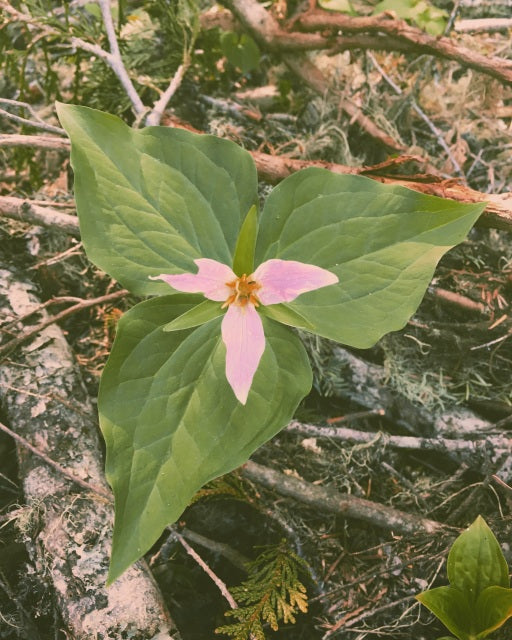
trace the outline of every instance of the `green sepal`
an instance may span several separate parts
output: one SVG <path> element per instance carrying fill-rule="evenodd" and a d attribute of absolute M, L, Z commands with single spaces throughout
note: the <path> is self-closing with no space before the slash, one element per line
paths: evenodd
<path fill-rule="evenodd" d="M 188 329 L 199 326 L 216 318 L 225 313 L 220 302 L 209 300 L 204 301 L 187 311 L 164 326 L 163 331 L 168 332 Z"/>
<path fill-rule="evenodd" d="M 297 311 L 285 303 L 278 303 L 280 304 L 264 305 L 258 307 L 259 312 L 263 315 L 271 319 L 286 325 L 311 331 L 314 331 L 315 326 Z"/>
<path fill-rule="evenodd" d="M 258 234 L 258 214 L 256 205 L 253 205 L 247 214 L 240 230 L 235 250 L 233 262 L 233 270 L 237 276 L 250 275 L 254 272 L 254 258 L 257 234 Z"/>

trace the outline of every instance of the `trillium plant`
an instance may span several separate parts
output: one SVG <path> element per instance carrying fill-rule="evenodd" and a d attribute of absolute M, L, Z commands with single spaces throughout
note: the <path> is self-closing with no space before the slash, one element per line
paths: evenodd
<path fill-rule="evenodd" d="M 443 253 L 466 237 L 485 205 L 456 203 L 360 177 L 311 168 L 293 174 L 273 189 L 259 213 L 256 169 L 250 154 L 231 141 L 165 127 L 130 128 L 118 118 L 86 107 L 58 104 L 59 119 L 71 138 L 76 201 L 83 244 L 90 260 L 142 299 L 120 319 L 112 350 L 102 376 L 98 402 L 101 429 L 106 443 L 106 474 L 115 496 L 115 519 L 109 581 L 115 580 L 150 548 L 166 526 L 178 519 L 197 490 L 207 482 L 243 464 L 255 450 L 285 426 L 312 385 L 312 371 L 296 328 L 357 348 L 369 348 L 385 333 L 402 328 L 417 308 Z"/>

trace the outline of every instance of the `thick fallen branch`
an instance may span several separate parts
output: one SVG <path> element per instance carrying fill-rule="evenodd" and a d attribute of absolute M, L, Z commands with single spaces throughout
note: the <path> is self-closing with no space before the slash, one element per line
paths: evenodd
<path fill-rule="evenodd" d="M 69 215 L 48 207 L 38 205 L 37 202 L 10 196 L 0 196 L 0 215 L 23 222 L 27 222 L 52 228 L 56 227 L 65 232 L 75 237 L 80 237 L 78 219 L 74 216 Z"/>
<path fill-rule="evenodd" d="M 333 488 L 315 485 L 250 461 L 242 469 L 242 474 L 251 480 L 277 492 L 281 495 L 285 495 L 315 508 L 335 513 L 343 517 L 357 519 L 394 532 L 403 534 L 420 533 L 433 534 L 447 531 L 446 527 L 439 522 L 418 516 L 412 515 L 396 509 L 347 494 L 342 494 Z"/>
<path fill-rule="evenodd" d="M 512 231 L 512 191 L 501 194 L 485 194 L 470 188 L 453 179 L 444 179 L 432 174 L 424 174 L 407 176 L 378 175 L 383 168 L 382 164 L 372 167 L 355 167 L 327 162 L 295 159 L 253 151 L 251 154 L 256 164 L 260 178 L 272 184 L 276 184 L 296 171 L 310 167 L 324 168 L 335 173 L 365 176 L 386 184 L 399 184 L 423 193 L 468 203 L 487 202 L 487 206 L 478 223 L 483 226 Z M 0 215 L 23 221 L 50 227 L 58 227 L 76 237 L 79 236 L 78 218 L 39 205 L 35 202 L 9 196 L 0 196 Z M 44 136 L 44 148 L 49 148 L 53 141 L 57 148 L 62 148 L 62 139 L 50 136 Z M 406 155 L 401 158 L 393 158 L 391 163 L 396 165 L 408 161 L 419 161 L 417 157 Z M 33 138 L 35 148 L 41 145 L 41 136 L 23 136 L 23 146 L 29 146 L 29 138 Z M 20 136 L 12 136 L 15 142 Z M 11 136 L 5 135 L 4 140 Z"/>
<path fill-rule="evenodd" d="M 106 498 L 78 489 L 75 484 L 25 448 L 24 444 L 17 447 L 20 476 L 27 506 L 19 508 L 27 514 L 31 512 L 37 527 L 25 530 L 24 539 L 32 561 L 43 581 L 52 588 L 66 628 L 65 633 L 74 640 L 95 640 L 99 637 L 109 638 L 128 637 L 138 640 L 157 638 L 161 640 L 179 640 L 179 635 L 162 599 L 161 595 L 144 563 L 138 563 L 107 589 L 105 585 L 107 573 L 113 515 L 112 505 Z M 56 325 L 50 325 L 25 348 L 18 361 L 4 362 L 0 368 L 0 393 L 5 419 L 13 430 L 71 474 L 104 491 L 109 492 L 102 471 L 102 455 L 95 422 L 95 410 L 91 404 L 63 333 Z M 0 317 L 9 319 L 24 315 L 41 304 L 33 295 L 33 284 L 19 280 L 6 269 L 0 271 Z"/>

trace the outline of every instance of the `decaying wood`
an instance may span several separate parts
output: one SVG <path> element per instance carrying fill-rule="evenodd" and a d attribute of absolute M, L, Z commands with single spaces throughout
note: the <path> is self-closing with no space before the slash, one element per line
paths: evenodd
<path fill-rule="evenodd" d="M 129 637 L 138 640 L 179 640 L 179 635 L 150 574 L 142 562 L 134 566 L 109 588 L 105 587 L 110 549 L 113 514 L 112 504 L 101 496 L 83 491 L 22 446 L 18 446 L 17 452 L 26 505 L 23 509 L 32 513 L 33 529 L 24 529 L 25 542 L 38 574 L 52 586 L 69 636 L 76 640 Z M 85 390 L 68 345 L 59 327 L 52 323 L 23 350 L 18 359 L 5 362 L 0 369 L 0 393 L 5 419 L 13 430 L 74 475 L 104 490 L 108 490 L 102 471 L 102 458 L 95 420 L 95 412 Z M 19 280 L 11 271 L 3 269 L 0 273 L 0 318 L 7 323 L 40 305 L 33 293 L 33 284 Z"/>
<path fill-rule="evenodd" d="M 348 494 L 342 494 L 332 488 L 315 485 L 256 463 L 249 460 L 242 469 L 242 474 L 255 482 L 275 491 L 318 509 L 335 513 L 347 518 L 357 519 L 394 532 L 403 534 L 420 533 L 425 533 L 430 535 L 448 530 L 442 523 L 419 516 L 412 515 L 402 511 Z"/>

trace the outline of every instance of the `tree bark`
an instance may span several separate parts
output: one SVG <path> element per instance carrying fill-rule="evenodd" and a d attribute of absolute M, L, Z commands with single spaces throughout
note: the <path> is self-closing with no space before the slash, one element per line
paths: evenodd
<path fill-rule="evenodd" d="M 179 640 L 180 636 L 151 575 L 143 563 L 136 564 L 109 588 L 105 586 L 111 542 L 113 508 L 110 500 L 79 488 L 21 445 L 17 446 L 20 475 L 27 505 L 24 509 L 30 510 L 37 525 L 24 533 L 24 540 L 37 571 L 53 588 L 69 636 L 76 640 L 95 640 L 99 637 L 110 638 L 128 637 L 138 640 Z M 102 456 L 94 411 L 63 333 L 57 325 L 50 325 L 13 359 L 3 363 L 0 369 L 0 396 L 5 416 L 13 430 L 74 475 L 104 490 L 108 489 L 102 470 Z M 0 317 L 9 322 L 39 306 L 30 283 L 18 279 L 14 273 L 2 268 L 0 272 Z"/>

